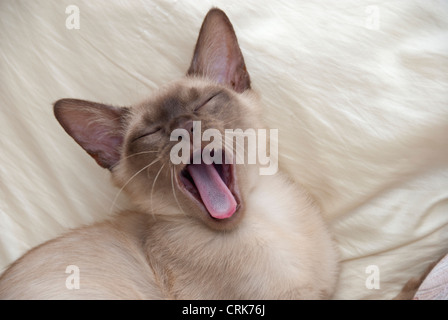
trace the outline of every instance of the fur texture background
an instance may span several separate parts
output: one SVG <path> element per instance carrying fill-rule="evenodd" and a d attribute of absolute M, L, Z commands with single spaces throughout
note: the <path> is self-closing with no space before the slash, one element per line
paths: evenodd
<path fill-rule="evenodd" d="M 110 183 L 107 170 L 102 170 L 62 129 L 53 116 L 52 103 L 61 98 L 77 98 L 120 105 L 139 102 L 158 86 L 181 76 L 187 71 L 200 25 L 208 9 L 216 5 L 226 12 L 234 26 L 255 89 L 261 94 L 269 126 L 279 129 L 280 165 L 315 196 L 323 208 L 339 246 L 342 258 L 342 271 L 335 299 L 388 299 L 394 296 L 409 278 L 422 272 L 429 263 L 448 250 L 448 1 L 369 1 L 179 1 L 145 0 L 128 2 L 42 1 L 1 1 L 0 9 L 0 271 L 32 247 L 71 228 L 103 219 L 113 212 L 127 206 L 126 201 Z M 66 7 L 76 5 L 80 14 L 80 29 L 68 29 Z M 371 265 L 379 271 L 379 288 L 368 289 Z"/>

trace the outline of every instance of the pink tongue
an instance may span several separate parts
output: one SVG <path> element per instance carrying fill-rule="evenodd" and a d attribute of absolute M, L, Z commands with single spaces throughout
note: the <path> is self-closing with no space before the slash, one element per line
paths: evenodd
<path fill-rule="evenodd" d="M 209 165 L 205 164 L 197 164 L 193 165 L 188 165 L 187 169 L 194 181 L 204 204 L 212 217 L 219 219 L 223 219 L 231 217 L 236 210 L 237 203 L 234 197 L 220 176 L 213 164 Z"/>

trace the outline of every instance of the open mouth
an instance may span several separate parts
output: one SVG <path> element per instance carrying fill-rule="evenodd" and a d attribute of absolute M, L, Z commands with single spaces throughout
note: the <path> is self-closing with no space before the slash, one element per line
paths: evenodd
<path fill-rule="evenodd" d="M 227 219 L 233 216 L 239 208 L 240 204 L 238 193 L 236 189 L 236 182 L 234 168 L 233 164 L 208 164 L 202 163 L 200 164 L 188 164 L 182 169 L 179 175 L 179 183 L 182 191 L 199 205 L 203 207 L 209 214 L 212 218 L 219 219 Z"/>

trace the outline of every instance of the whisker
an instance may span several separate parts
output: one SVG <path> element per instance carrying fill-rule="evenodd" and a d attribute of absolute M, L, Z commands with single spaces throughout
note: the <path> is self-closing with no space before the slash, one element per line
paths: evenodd
<path fill-rule="evenodd" d="M 237 145 L 239 147 L 242 145 L 238 143 L 238 140 L 235 140 L 235 145 L 233 144 L 233 140 L 232 142 L 225 140 L 224 143 L 225 148 L 230 151 L 232 152 L 232 156 L 236 156 L 237 158 L 235 159 L 239 161 L 237 162 L 241 162 L 244 163 L 244 153 L 241 155 L 236 149 Z M 239 159 L 238 157 L 239 155 Z M 244 148 L 243 149 L 244 151 Z"/>
<path fill-rule="evenodd" d="M 176 183 L 178 183 L 177 177 L 174 173 L 174 166 L 171 166 L 171 179 L 172 191 L 176 202 L 179 208 L 185 216 L 185 213 L 180 205 L 180 204 L 177 198 L 176 193 L 174 188 L 173 177 L 174 176 L 176 180 Z"/>
<path fill-rule="evenodd" d="M 116 202 L 119 196 L 126 186 L 140 173 L 144 170 L 148 168 L 152 165 L 156 163 L 160 159 L 155 159 L 155 160 L 146 166 L 139 170 L 132 176 L 128 180 L 120 189 L 115 197 L 109 210 L 110 215 L 111 214 L 116 204 Z"/>
<path fill-rule="evenodd" d="M 225 152 L 230 149 L 233 153 L 232 152 L 232 156 L 235 156 L 236 158 L 235 164 L 239 164 L 237 163 L 241 161 L 245 168 L 246 166 L 246 164 L 244 160 L 245 156 L 244 152 L 242 155 L 237 153 L 235 149 L 237 147 L 235 146 L 234 148 L 233 141 L 230 146 L 230 142 L 226 141 L 225 140 L 224 145 L 226 151 Z M 244 173 L 247 177 L 247 173 L 246 170 L 243 170 Z M 238 142 L 237 139 L 236 141 L 235 139 L 235 143 L 237 146 Z"/>
<path fill-rule="evenodd" d="M 240 120 L 240 117 L 236 116 L 236 117 L 228 119 L 227 120 L 227 121 L 220 122 L 223 124 L 221 125 L 224 125 L 232 124 L 233 127 L 235 122 L 236 121 Z"/>
<path fill-rule="evenodd" d="M 154 216 L 153 199 L 153 193 L 155 184 L 162 170 L 166 164 L 167 163 L 164 163 L 159 170 L 156 175 L 152 185 L 150 196 L 151 210 L 151 212 Z"/>
<path fill-rule="evenodd" d="M 120 160 L 124 160 L 132 157 L 135 156 L 143 154 L 154 153 L 158 153 L 158 151 L 141 151 L 143 152 L 138 152 L 125 157 Z"/>

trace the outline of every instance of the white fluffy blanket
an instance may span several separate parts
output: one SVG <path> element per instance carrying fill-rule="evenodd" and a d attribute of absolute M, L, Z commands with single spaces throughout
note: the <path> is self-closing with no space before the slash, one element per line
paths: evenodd
<path fill-rule="evenodd" d="M 234 0 L 216 1 L 142 0 L 138 1 L 8 1 L 0 3 L 0 271 L 30 248 L 71 228 L 105 218 L 111 211 L 126 207 L 126 199 L 122 196 L 112 205 L 118 191 L 109 182 L 108 171 L 100 168 L 60 127 L 52 114 L 52 103 L 58 99 L 69 97 L 123 105 L 138 102 L 160 85 L 183 75 L 187 69 L 201 22 L 209 8 L 216 5 L 226 11 L 235 28 L 255 89 L 262 94 L 266 119 L 271 127 L 279 129 L 280 150 L 280 166 L 309 189 L 320 202 L 340 248 L 342 262 L 341 275 L 335 299 L 390 299 L 411 276 L 418 275 L 429 263 L 448 251 L 448 1 L 412 0 L 380 1 L 307 1 Z M 69 29 L 78 22 L 72 19 L 70 4 L 79 8 L 79 29 Z"/>

